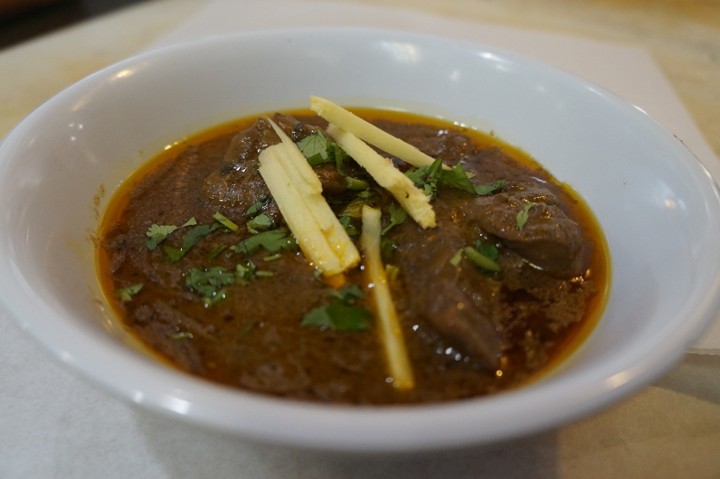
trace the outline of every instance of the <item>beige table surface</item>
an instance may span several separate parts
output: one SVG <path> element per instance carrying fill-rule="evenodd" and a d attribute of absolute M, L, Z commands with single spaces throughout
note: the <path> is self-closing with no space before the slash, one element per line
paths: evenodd
<path fill-rule="evenodd" d="M 619 404 L 586 419 L 537 435 L 470 451 L 424 457 L 387 459 L 339 458 L 255 445 L 195 428 L 146 412 L 97 390 L 48 359 L 44 352 L 5 318 L 0 318 L 0 478 L 101 477 L 264 477 L 417 477 L 521 477 L 720 478 L 720 356 L 689 355 L 664 377 Z M 643 48 L 652 55 L 715 152 L 720 157 L 720 0 L 372 0 L 358 3 L 393 6 L 489 24 L 564 34 Z M 0 50 L 0 138 L 36 106 L 69 84 L 98 69 L 140 51 L 203 9 L 203 0 L 155 0 L 4 50 Z"/>

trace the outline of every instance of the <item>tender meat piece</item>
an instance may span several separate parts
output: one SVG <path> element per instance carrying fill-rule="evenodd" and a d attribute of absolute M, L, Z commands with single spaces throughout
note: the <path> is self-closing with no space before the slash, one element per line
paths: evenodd
<path fill-rule="evenodd" d="M 506 271 L 502 274 L 520 278 L 516 282 L 519 289 L 526 287 L 521 272 L 529 263 L 547 273 L 561 277 L 573 277 L 584 272 L 588 268 L 589 247 L 583 239 L 581 226 L 563 210 L 552 188 L 532 179 L 521 182 L 514 178 L 515 182 L 501 192 L 485 197 L 476 197 L 457 190 L 442 189 L 443 201 L 434 203 L 438 219 L 438 227 L 421 233 L 417 225 L 409 221 L 398 227 L 392 236 L 398 245 L 395 260 L 403 273 L 403 279 L 411 292 L 407 315 L 423 318 L 435 331 L 462 352 L 480 361 L 489 369 L 497 367 L 503 346 L 495 324 L 502 301 L 500 297 L 503 283 L 488 278 L 464 263 L 457 267 L 450 264 L 451 257 L 464 246 L 471 245 L 483 235 L 497 239 L 507 247 L 504 264 L 508 258 L 517 258 L 512 267 L 515 271 Z M 516 215 L 529 200 L 537 205 L 530 209 L 528 221 L 521 230 L 517 225 Z"/>
<path fill-rule="evenodd" d="M 240 132 L 234 136 L 225 155 L 225 162 L 221 168 L 211 173 L 205 180 L 203 186 L 205 196 L 213 203 L 233 207 L 248 208 L 259 198 L 269 193 L 263 179 L 257 169 L 256 159 L 259 152 L 278 141 L 277 137 L 265 119 L 258 119 L 252 126 Z"/>
<path fill-rule="evenodd" d="M 140 305 L 132 314 L 136 329 L 144 340 L 148 342 L 159 352 L 173 361 L 184 369 L 197 374 L 203 373 L 206 369 L 201 352 L 196 348 L 194 342 L 184 338 L 185 334 L 211 338 L 214 332 L 211 328 L 202 324 L 161 300 L 157 300 L 150 304 Z"/>
<path fill-rule="evenodd" d="M 293 141 L 297 142 L 306 137 L 318 131 L 320 127 L 306 123 L 305 123 L 290 115 L 287 115 L 278 113 L 273 116 L 273 120 Z"/>
<path fill-rule="evenodd" d="M 401 226 L 394 238 L 400 246 L 396 254 L 396 259 L 406 285 L 411 292 L 408 317 L 421 317 L 442 336 L 449 340 L 453 346 L 484 364 L 489 369 L 496 369 L 500 356 L 500 343 L 495 327 L 490 318 L 492 291 L 477 293 L 484 285 L 478 282 L 478 273 L 451 265 L 450 260 L 454 253 L 467 242 L 459 228 L 446 221 L 424 237 L 420 234 L 417 226 L 408 222 Z"/>
<path fill-rule="evenodd" d="M 257 170 L 257 155 L 266 148 L 280 141 L 267 119 L 259 118 L 253 125 L 235 135 L 225 155 L 223 166 L 209 175 L 204 182 L 204 193 L 211 202 L 221 205 L 243 208 L 248 208 L 259 198 L 269 193 L 263 179 Z M 306 124 L 288 115 L 276 114 L 272 120 L 295 142 L 317 131 L 318 127 Z M 333 167 L 320 165 L 316 170 L 323 184 L 324 191 L 329 194 L 340 194 L 347 190 L 344 177 Z M 268 213 L 275 217 L 278 213 L 275 206 Z"/>
<path fill-rule="evenodd" d="M 478 197 L 473 200 L 474 205 L 466 209 L 468 218 L 486 232 L 499 238 L 508 247 L 537 267 L 555 276 L 570 278 L 584 273 L 588 269 L 589 255 L 589 246 L 585 240 L 581 226 L 563 210 L 553 192 L 541 184 L 530 184 L 512 186 L 505 191 L 488 196 Z M 522 228 L 518 226 L 517 217 L 524 205 L 533 205 L 528 211 L 528 219 Z"/>

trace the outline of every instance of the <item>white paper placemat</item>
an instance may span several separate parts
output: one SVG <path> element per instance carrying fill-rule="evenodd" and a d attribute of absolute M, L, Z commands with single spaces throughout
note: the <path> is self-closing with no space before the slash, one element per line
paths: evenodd
<path fill-rule="evenodd" d="M 705 140 L 670 84 L 645 49 L 535 31 L 494 26 L 395 8 L 366 6 L 352 3 L 292 0 L 215 0 L 187 22 L 156 40 L 150 47 L 155 48 L 207 36 L 270 29 L 306 27 L 367 27 L 392 29 L 438 35 L 481 43 L 510 51 L 542 61 L 588 80 L 618 95 L 648 113 L 684 142 L 715 178 L 720 178 L 720 161 Z M 710 330 L 691 347 L 691 352 L 720 354 L 720 315 Z"/>

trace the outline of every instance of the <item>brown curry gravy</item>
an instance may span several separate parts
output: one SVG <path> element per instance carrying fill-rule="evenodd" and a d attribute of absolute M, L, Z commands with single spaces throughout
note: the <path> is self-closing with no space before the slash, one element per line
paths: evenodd
<path fill-rule="evenodd" d="M 374 326 L 364 331 L 334 331 L 300 326 L 301 311 L 326 302 L 328 286 L 319 281 L 300 253 L 286 254 L 283 260 L 264 263 L 258 254 L 252 259 L 258 266 L 276 273 L 273 278 L 254 281 L 246 286 L 234 286 L 229 298 L 206 307 L 182 286 L 182 278 L 192 264 L 210 267 L 206 258 L 218 240 L 228 246 L 240 238 L 232 233 L 207 237 L 178 263 L 168 264 L 159 248 L 151 252 L 144 248 L 148 224 L 181 224 L 192 216 L 202 224 L 211 223 L 211 212 L 218 211 L 239 224 L 243 233 L 243 208 L 208 205 L 198 193 L 199 183 L 223 164 L 223 155 L 235 134 L 253 125 L 255 115 L 205 130 L 174 144 L 133 173 L 113 195 L 98 230 L 98 276 L 106 299 L 127 330 L 153 355 L 176 368 L 205 379 L 241 389 L 294 399 L 336 403 L 367 404 L 397 404 L 447 401 L 481 396 L 521 386 L 553 370 L 580 346 L 594 328 L 604 308 L 609 282 L 609 257 L 603 234 L 591 211 L 570 187 L 553 182 L 564 196 L 567 206 L 594 246 L 590 266 L 582 282 L 593 286 L 584 299 L 583 312 L 550 339 L 539 340 L 542 360 L 526 369 L 503 357 L 496 369 L 488 370 L 448 342 L 416 333 L 428 330 L 427 324 L 402 316 L 405 337 L 414 368 L 416 384 L 412 391 L 395 391 L 391 384 Z M 371 121 L 419 125 L 439 131 L 453 131 L 470 139 L 475 148 L 498 151 L 534 174 L 542 169 L 527 154 L 490 135 L 439 120 L 397 112 L 355 108 L 354 112 Z M 119 288 L 140 282 L 146 285 L 130 302 L 119 301 L 114 293 Z M 348 273 L 349 281 L 362 286 L 364 280 L 359 269 Z M 408 292 L 394 291 L 394 295 L 401 304 Z M 308 111 L 293 111 L 287 113 L 305 119 Z M 292 278 L 283 277 L 282 272 L 291 270 Z M 150 263 L 158 267 L 143 272 Z M 240 259 L 229 258 L 226 265 Z"/>

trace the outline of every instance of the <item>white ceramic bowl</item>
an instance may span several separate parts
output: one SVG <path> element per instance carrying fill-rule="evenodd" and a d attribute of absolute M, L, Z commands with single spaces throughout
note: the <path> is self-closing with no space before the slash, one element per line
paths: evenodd
<path fill-rule="evenodd" d="M 314 30 L 269 32 L 213 39 L 143 54 L 98 72 L 57 95 L 32 113 L 5 139 L 0 151 L 0 299 L 4 313 L 17 321 L 62 362 L 129 401 L 195 423 L 256 440 L 328 450 L 386 452 L 451 448 L 500 440 L 563 424 L 622 398 L 667 370 L 711 321 L 719 307 L 720 235 L 720 202 L 711 178 L 684 146 L 640 110 L 590 84 L 546 66 L 485 46 L 410 34 L 363 30 Z M 591 337 L 554 375 L 521 390 L 476 400 L 431 406 L 378 408 L 332 407 L 283 401 L 223 388 L 169 369 L 130 348 L 106 330 L 110 320 L 97 294 L 91 238 L 105 200 L 129 173 L 168 144 L 188 134 L 230 119 L 277 109 L 306 106 L 311 93 L 345 104 L 395 108 L 444 117 L 486 130 L 527 151 L 560 179 L 572 185 L 586 200 L 604 228 L 612 256 L 612 288 L 605 314 Z"/>

